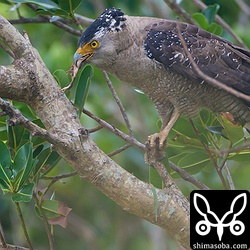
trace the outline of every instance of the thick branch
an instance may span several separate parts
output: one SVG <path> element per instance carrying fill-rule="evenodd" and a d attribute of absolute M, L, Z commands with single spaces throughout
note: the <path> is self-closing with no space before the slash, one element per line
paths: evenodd
<path fill-rule="evenodd" d="M 8 84 L 4 81 L 0 81 L 0 93 L 2 97 L 8 94 L 8 98 L 22 100 L 31 106 L 35 111 L 45 126 L 49 133 L 55 134 L 59 141 L 54 143 L 54 148 L 77 172 L 80 176 L 93 184 L 125 210 L 149 221 L 163 228 L 186 248 L 189 248 L 189 205 L 187 200 L 179 190 L 174 183 L 173 183 L 163 190 L 159 189 L 155 191 L 158 204 L 157 216 L 156 217 L 154 203 L 155 200 L 151 185 L 140 180 L 126 171 L 101 151 L 87 134 L 85 129 L 83 129 L 74 108 L 44 64 L 38 54 L 22 36 L 2 17 L 0 17 L 0 36 L 19 59 L 14 62 L 13 68 L 8 68 L 10 79 Z M 15 69 L 22 70 L 22 78 L 28 79 L 26 83 L 19 85 L 19 96 L 16 92 L 11 93 L 11 88 L 17 84 L 21 79 L 15 75 Z M 6 77 L 6 72 L 1 71 L 0 74 Z M 23 52 L 18 54 L 17 48 Z M 18 63 L 22 60 L 22 64 Z"/>

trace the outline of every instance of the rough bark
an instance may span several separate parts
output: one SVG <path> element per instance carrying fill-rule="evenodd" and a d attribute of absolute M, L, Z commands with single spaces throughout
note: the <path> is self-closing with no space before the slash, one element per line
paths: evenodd
<path fill-rule="evenodd" d="M 140 180 L 126 171 L 101 151 L 88 135 L 80 123 L 73 106 L 59 87 L 57 83 L 44 64 L 37 51 L 33 48 L 28 40 L 24 37 L 6 20 L 0 15 L 0 37 L 15 55 L 14 63 L 9 66 L 0 66 L 0 97 L 10 99 L 27 103 L 30 107 L 34 109 L 48 131 L 53 134 L 53 138 L 47 138 L 54 146 L 55 150 L 76 170 L 79 176 L 93 184 L 125 210 L 149 221 L 163 228 L 186 248 L 189 248 L 189 206 L 188 202 L 171 178 L 168 184 L 164 189 L 156 189 L 157 200 L 158 204 L 157 217 L 155 212 L 154 197 L 151 185 Z"/>

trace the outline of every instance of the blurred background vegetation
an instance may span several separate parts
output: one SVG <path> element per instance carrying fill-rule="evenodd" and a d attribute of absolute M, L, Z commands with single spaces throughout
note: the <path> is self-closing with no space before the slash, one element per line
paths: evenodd
<path fill-rule="evenodd" d="M 68 226 L 65 230 L 59 226 L 54 227 L 56 249 L 106 249 L 153 250 L 179 249 L 178 245 L 169 238 L 163 230 L 124 211 L 112 201 L 91 185 L 76 175 L 55 183 L 47 194 L 48 198 L 55 192 L 56 199 L 66 203 L 72 210 L 68 217 Z M 72 63 L 73 55 L 77 47 L 78 37 L 68 33 L 50 23 L 31 23 L 14 25 L 21 32 L 26 31 L 32 44 L 39 52 L 52 74 L 59 69 L 68 70 Z M 224 189 L 222 184 L 210 160 L 201 145 L 195 148 L 196 141 L 191 145 L 181 145 L 182 139 L 186 137 L 197 140 L 192 128 L 186 118 L 180 118 L 170 136 L 169 141 L 168 156 L 171 161 L 184 168 L 212 189 Z M 136 137 L 140 142 L 146 142 L 147 136 L 159 130 L 158 115 L 153 105 L 146 96 L 135 91 L 133 87 L 122 84 L 111 76 L 112 82 L 126 110 Z M 163 0 L 84 0 L 75 13 L 94 19 L 106 8 L 111 7 L 121 8 L 123 12 L 129 15 L 154 16 L 175 20 L 177 16 Z M 106 121 L 125 132 L 128 132 L 118 107 L 109 89 L 101 71 L 95 68 L 85 108 Z M 219 4 L 220 8 L 218 13 L 249 47 L 250 43 L 249 32 L 250 28 L 249 15 L 243 11 L 234 0 L 208 0 L 203 2 L 208 5 Z M 26 245 L 21 226 L 15 208 L 8 195 L 4 195 L 0 190 L 0 226 L 3 230 L 6 242 L 18 245 Z M 136 148 L 132 147 L 113 157 L 113 159 L 134 175 L 146 182 L 150 182 L 152 177 L 149 168 L 144 164 L 143 153 Z M 35 249 L 48 249 L 48 241 L 42 222 L 35 214 L 33 201 L 21 204 L 29 233 Z M 249 179 L 250 173 L 250 158 L 248 153 L 244 152 L 244 155 L 234 155 L 226 161 L 230 170 L 236 189 L 250 189 Z M 244 137 L 237 135 L 237 140 L 231 141 L 218 134 L 206 131 L 202 125 L 203 120 L 209 126 L 214 126 L 220 124 L 214 116 L 206 111 L 202 111 L 200 117 L 196 118 L 195 123 L 206 137 L 212 136 L 215 143 L 220 148 L 228 148 L 230 143 L 242 143 Z M 124 145 L 123 140 L 103 129 L 91 134 L 92 138 L 105 153 L 109 153 Z M 0 14 L 10 20 L 19 19 L 19 15 L 26 18 L 37 17 L 36 13 L 24 4 L 18 5 L 3 4 L 0 0 Z M 71 167 L 61 159 L 49 174 L 51 176 L 67 173 L 72 171 Z M 202 11 L 190 0 L 179 0 L 178 3 L 191 15 Z M 173 173 L 178 185 L 187 197 L 195 187 L 191 184 L 187 183 Z M 13 60 L 0 47 L 0 65 L 9 65 Z M 98 124 L 83 114 L 81 119 L 84 126 L 89 130 Z M 50 181 L 39 181 L 39 189 L 45 188 Z M 223 31 L 222 36 L 235 42 L 226 31 Z M 1 139 L 6 138 L 5 130 L 2 128 Z M 4 125 L 4 121 L 1 117 L 1 129 Z M 250 8 L 249 1 L 244 2 Z M 75 94 L 73 89 L 70 98 Z M 71 27 L 78 28 L 73 23 Z M 223 160 L 218 158 L 218 164 Z M 238 134 L 243 135 L 242 129 Z"/>

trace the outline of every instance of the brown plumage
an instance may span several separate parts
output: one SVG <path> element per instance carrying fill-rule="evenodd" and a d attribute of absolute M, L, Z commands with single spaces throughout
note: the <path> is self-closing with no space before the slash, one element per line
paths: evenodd
<path fill-rule="evenodd" d="M 222 89 L 217 88 L 202 79 L 194 70 L 180 40 L 177 27 L 178 23 L 174 21 L 147 17 L 135 17 L 125 16 L 120 10 L 108 9 L 85 31 L 79 41 L 78 49 L 74 56 L 76 66 L 81 67 L 84 61 L 90 63 L 114 75 L 121 80 L 141 89 L 154 102 L 164 126 L 161 132 L 150 137 L 150 145 L 154 147 L 155 139 L 159 138 L 160 147 L 163 147 L 167 135 L 181 113 L 191 117 L 197 115 L 200 109 L 204 107 L 214 112 L 228 112 L 232 114 L 235 120 L 250 128 L 250 103 L 231 94 Z M 184 23 L 179 23 L 180 31 L 189 51 L 198 67 L 203 73 L 244 94 L 250 95 L 250 51 L 241 48 L 228 41 L 192 25 Z"/>

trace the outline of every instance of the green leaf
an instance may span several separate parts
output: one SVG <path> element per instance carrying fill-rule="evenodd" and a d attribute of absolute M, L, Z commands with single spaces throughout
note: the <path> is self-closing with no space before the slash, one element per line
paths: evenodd
<path fill-rule="evenodd" d="M 69 13 L 66 11 L 62 9 L 55 9 L 54 15 L 56 16 L 69 18 L 70 17 L 70 13 Z M 49 20 L 52 22 L 53 20 L 54 19 Z"/>
<path fill-rule="evenodd" d="M 26 167 L 27 164 L 30 164 L 30 162 L 32 159 L 32 143 L 30 142 L 28 142 L 22 146 L 17 152 L 14 159 L 14 165 L 13 170 L 14 176 L 15 178 L 17 174 Z"/>
<path fill-rule="evenodd" d="M 91 79 L 93 75 L 93 67 L 89 65 L 87 65 L 83 70 L 80 75 L 76 91 L 75 101 L 74 105 L 78 108 L 78 112 L 79 118 L 87 98 L 88 97 L 89 89 L 91 83 Z"/>
<path fill-rule="evenodd" d="M 5 4 L 11 5 L 10 1 L 6 0 L 0 0 L 0 3 L 4 3 Z"/>
<path fill-rule="evenodd" d="M 30 135 L 26 136 L 24 127 L 20 125 L 15 125 L 17 126 L 8 126 L 8 139 L 9 137 L 8 144 L 10 148 L 11 148 L 16 152 L 20 146 L 24 143 L 24 141 L 26 142 L 29 136 Z"/>
<path fill-rule="evenodd" d="M 62 69 L 60 69 L 56 70 L 53 74 L 53 75 L 61 88 L 63 88 L 69 85 L 70 81 L 69 82 L 69 78 L 66 72 Z"/>
<path fill-rule="evenodd" d="M 210 24 L 207 30 L 208 31 L 211 33 L 215 34 L 220 36 L 222 34 L 223 30 L 222 26 L 219 25 L 213 22 L 211 25 Z"/>
<path fill-rule="evenodd" d="M 32 121 L 38 118 L 37 117 L 37 116 L 33 109 L 26 104 L 24 103 L 13 101 L 12 103 L 14 107 L 18 109 L 24 116 L 30 120 L 32 120 Z"/>
<path fill-rule="evenodd" d="M 75 13 L 73 12 L 78 8 L 82 1 L 83 0 L 58 0 L 58 1 L 60 8 L 67 12 L 71 15 Z"/>
<path fill-rule="evenodd" d="M 157 170 L 151 167 L 149 167 L 149 182 L 154 186 L 158 188 L 162 188 L 162 180 L 157 171 Z"/>
<path fill-rule="evenodd" d="M 59 202 L 55 200 L 43 200 L 42 203 L 42 210 L 43 208 L 45 215 L 46 213 L 46 217 L 50 219 L 53 218 L 54 218 L 60 215 L 57 211 L 59 204 Z M 42 215 L 38 213 L 39 217 L 40 216 Z"/>
<path fill-rule="evenodd" d="M 173 130 L 173 135 L 174 137 L 176 133 L 184 135 L 190 138 L 197 138 L 197 135 L 196 135 L 192 126 L 189 120 L 182 116 L 177 120 L 177 121 L 173 127 L 172 132 Z"/>
<path fill-rule="evenodd" d="M 47 148 L 45 149 L 38 155 L 37 156 L 38 163 L 36 165 L 34 169 L 34 175 L 35 177 L 38 173 L 46 164 L 50 155 L 51 155 L 52 151 L 50 148 Z"/>
<path fill-rule="evenodd" d="M 0 159 L 0 163 L 5 170 L 10 169 L 12 165 L 11 156 L 8 148 L 4 142 L 0 141 L 0 155 L 1 155 Z M 6 171 L 7 175 L 10 177 L 12 175 L 11 171 Z"/>
<path fill-rule="evenodd" d="M 7 141 L 8 139 L 7 132 L 6 117 L 7 116 L 1 116 L 0 119 L 0 140 L 3 141 Z"/>
<path fill-rule="evenodd" d="M 47 9 L 43 8 L 39 8 L 35 10 L 36 14 L 41 15 L 47 15 L 52 16 L 50 15 L 55 15 L 56 9 L 54 8 Z"/>
<path fill-rule="evenodd" d="M 211 5 L 207 7 L 207 8 L 202 11 L 202 12 L 208 21 L 209 26 L 215 19 L 216 14 L 217 14 L 220 7 L 218 4 L 213 4 L 215 5 Z"/>
<path fill-rule="evenodd" d="M 32 147 L 32 143 L 30 142 L 28 142 L 22 146 L 18 151 L 16 155 L 14 160 L 14 164 L 13 171 L 15 179 L 15 187 L 16 191 L 20 189 L 24 183 L 28 180 L 30 174 L 34 166 L 37 161 L 33 159 Z"/>
<path fill-rule="evenodd" d="M 12 201 L 15 202 L 30 202 L 30 201 L 32 198 L 34 186 L 34 183 L 30 183 L 26 185 L 22 187 L 22 189 L 12 196 Z"/>
<path fill-rule="evenodd" d="M 209 26 L 208 20 L 206 18 L 203 14 L 199 13 L 194 13 L 192 16 L 192 17 L 202 29 L 207 30 L 207 29 Z"/>
<path fill-rule="evenodd" d="M 49 0 L 41 0 L 43 1 L 39 0 L 9 0 L 10 2 L 15 3 L 31 3 L 36 4 L 43 7 L 48 8 L 54 8 L 59 6 L 57 5 L 53 2 Z"/>
<path fill-rule="evenodd" d="M 46 170 L 44 172 L 42 176 L 44 176 L 50 172 L 58 163 L 61 159 L 61 157 L 57 152 L 53 151 L 52 151 L 45 163 L 42 165 L 46 166 Z"/>
<path fill-rule="evenodd" d="M 53 225 L 59 225 L 65 228 L 67 225 L 67 217 L 69 213 L 71 210 L 72 209 L 68 207 L 62 202 L 54 200 L 43 200 L 41 206 L 42 209 L 48 219 L 48 222 Z M 39 209 L 36 205 L 35 210 L 39 217 L 42 217 L 40 209 Z"/>
<path fill-rule="evenodd" d="M 244 152 L 230 154 L 229 159 L 230 160 L 231 160 L 242 163 L 243 162 L 249 162 L 250 156 L 250 151 L 242 151 Z"/>
<path fill-rule="evenodd" d="M 235 125 L 234 124 L 223 117 L 222 116 L 222 121 L 221 119 L 224 128 L 222 132 L 223 132 L 224 136 L 224 137 L 228 138 L 228 140 L 234 144 L 235 143 L 241 140 L 244 136 L 243 128 L 241 126 Z"/>
<path fill-rule="evenodd" d="M 0 161 L 0 186 L 1 186 L 4 193 L 11 191 L 11 186 L 12 170 L 11 172 L 12 165 L 11 156 L 9 150 L 4 142 L 0 141 L 0 156 L 1 154 Z"/>
<path fill-rule="evenodd" d="M 33 152 L 33 157 L 35 158 L 43 151 L 44 147 L 44 145 L 40 145 L 37 147 L 36 148 Z"/>
<path fill-rule="evenodd" d="M 211 132 L 215 134 L 220 134 L 218 135 L 224 136 L 223 132 L 222 132 L 224 128 L 221 126 L 207 126 L 207 129 Z"/>
<path fill-rule="evenodd" d="M 0 178 L 0 186 L 3 192 L 3 194 L 5 194 L 11 192 L 12 189 L 10 184 L 8 183 L 11 181 L 8 182 L 3 179 Z M 1 164 L 0 166 L 1 168 Z"/>
<path fill-rule="evenodd" d="M 171 157 L 168 159 L 177 165 L 182 168 L 186 171 L 191 174 L 194 174 L 199 172 L 206 167 L 211 163 L 211 161 L 208 155 L 204 151 L 198 150 L 195 150 L 191 151 L 186 151 L 177 155 Z M 173 178 L 179 177 L 175 172 L 170 174 L 172 175 Z"/>
<path fill-rule="evenodd" d="M 185 149 L 202 149 L 204 148 L 200 141 L 198 139 L 194 138 L 190 138 L 185 136 L 181 134 L 179 134 L 174 138 L 169 138 L 168 141 L 168 145 L 172 147 L 175 147 Z"/>

